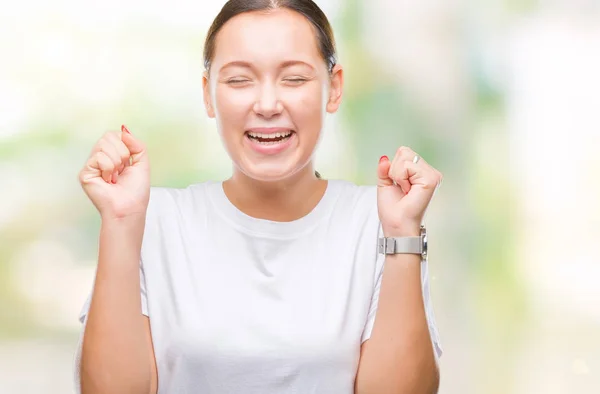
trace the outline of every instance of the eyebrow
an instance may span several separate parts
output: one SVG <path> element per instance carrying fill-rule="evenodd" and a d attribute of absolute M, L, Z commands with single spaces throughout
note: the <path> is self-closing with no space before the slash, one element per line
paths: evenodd
<path fill-rule="evenodd" d="M 252 64 L 248 62 L 244 61 L 232 61 L 222 66 L 219 71 L 221 71 L 229 67 L 253 68 Z M 314 70 L 314 67 L 308 63 L 300 60 L 289 60 L 282 63 L 278 66 L 282 69 L 296 65 L 301 65 L 306 66 Z"/>

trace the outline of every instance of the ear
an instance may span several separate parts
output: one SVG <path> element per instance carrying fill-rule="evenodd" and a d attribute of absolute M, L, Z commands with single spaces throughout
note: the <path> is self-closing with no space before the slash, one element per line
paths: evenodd
<path fill-rule="evenodd" d="M 333 68 L 331 72 L 330 79 L 330 90 L 329 99 L 326 108 L 328 113 L 335 113 L 338 109 L 341 103 L 343 88 L 344 79 L 343 78 L 343 69 L 341 65 L 337 64 Z"/>
<path fill-rule="evenodd" d="M 202 80 L 203 87 L 203 95 L 205 107 L 207 114 L 209 118 L 215 118 L 215 114 L 214 109 L 212 103 L 212 98 L 210 92 L 209 75 L 207 71 L 203 71 L 203 82 Z"/>

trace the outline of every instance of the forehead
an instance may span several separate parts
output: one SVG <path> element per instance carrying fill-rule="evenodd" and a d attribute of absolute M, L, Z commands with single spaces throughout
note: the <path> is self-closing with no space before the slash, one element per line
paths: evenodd
<path fill-rule="evenodd" d="M 313 64 L 322 61 L 314 28 L 310 21 L 297 12 L 286 9 L 279 9 L 271 11 L 248 12 L 236 16 L 228 21 L 217 34 L 213 63 L 216 67 L 232 61 L 245 61 L 260 65 L 268 65 L 290 60 L 300 60 Z"/>

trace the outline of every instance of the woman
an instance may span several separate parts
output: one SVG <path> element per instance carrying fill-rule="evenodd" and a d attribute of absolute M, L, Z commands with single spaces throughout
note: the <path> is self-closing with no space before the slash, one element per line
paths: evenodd
<path fill-rule="evenodd" d="M 98 265 L 93 291 L 81 314 L 84 329 L 77 361 L 77 388 L 84 393 L 263 393 L 435 393 L 438 385 L 437 358 L 440 350 L 428 296 L 426 261 L 418 254 L 382 254 L 376 249 L 379 237 L 420 237 L 424 212 L 442 175 L 407 147 L 400 147 L 391 161 L 383 155 L 377 167 L 378 187 L 357 186 L 345 181 L 323 179 L 314 171 L 312 158 L 321 135 L 324 117 L 338 109 L 342 98 L 343 70 L 335 59 L 335 47 L 330 25 L 320 9 L 311 0 L 229 0 L 215 20 L 206 37 L 204 87 L 206 112 L 215 121 L 233 165 L 233 176 L 223 182 L 204 182 L 181 189 L 149 187 L 149 161 L 144 144 L 123 127 L 121 133 L 108 133 L 99 140 L 79 176 L 83 189 L 102 215 Z"/>

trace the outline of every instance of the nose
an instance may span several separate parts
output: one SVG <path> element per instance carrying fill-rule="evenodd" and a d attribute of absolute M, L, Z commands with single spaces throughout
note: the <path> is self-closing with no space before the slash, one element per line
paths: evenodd
<path fill-rule="evenodd" d="M 276 88 L 270 84 L 263 84 L 260 90 L 256 101 L 254 107 L 254 112 L 266 118 L 270 118 L 279 114 L 283 111 L 283 106 L 278 96 Z"/>

